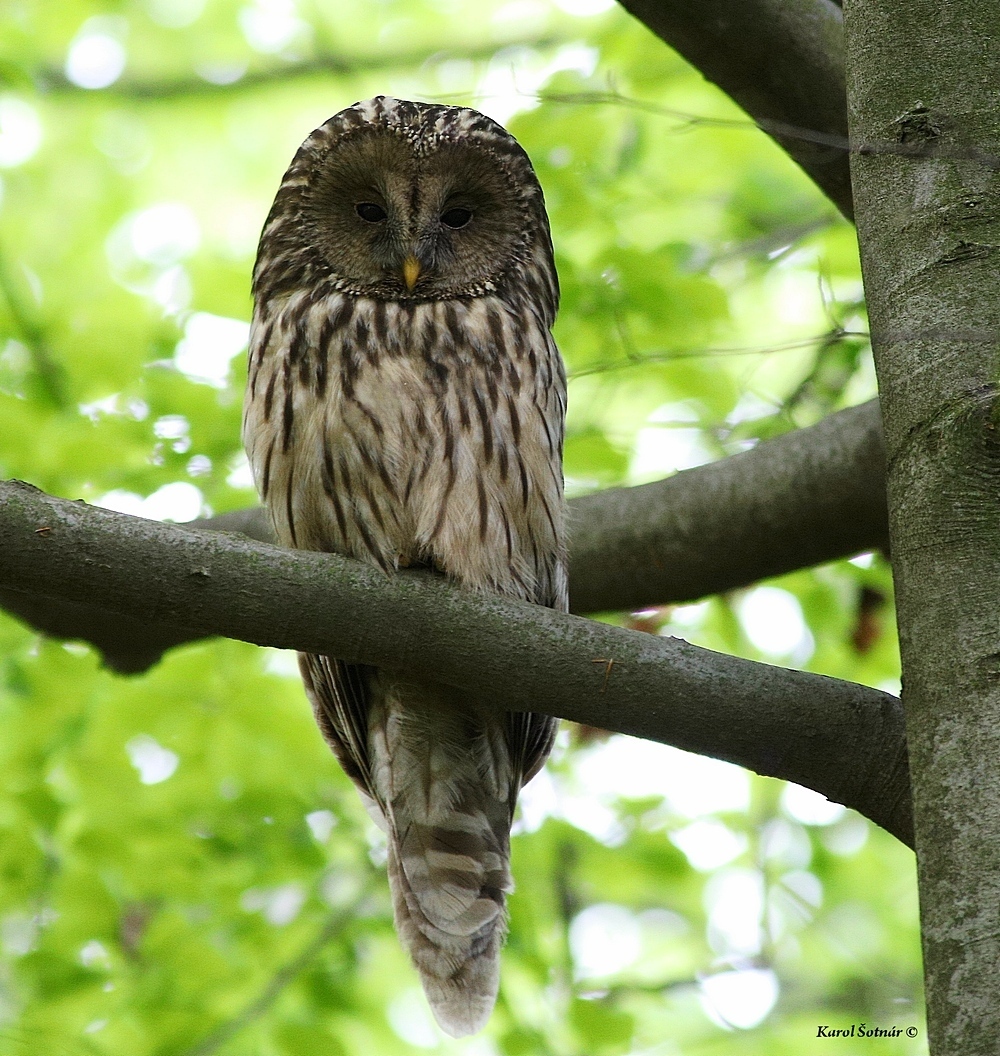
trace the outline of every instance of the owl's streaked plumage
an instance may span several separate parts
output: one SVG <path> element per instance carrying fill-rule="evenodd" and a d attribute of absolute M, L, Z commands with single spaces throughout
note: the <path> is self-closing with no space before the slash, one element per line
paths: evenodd
<path fill-rule="evenodd" d="M 566 610 L 567 586 L 561 458 L 565 409 L 565 373 L 550 333 L 559 292 L 541 189 L 525 152 L 497 123 L 473 110 L 375 97 L 336 114 L 302 144 L 284 177 L 262 234 L 256 266 L 244 438 L 257 485 L 284 545 L 347 554 L 385 569 L 420 565 L 468 586 Z M 397 928 L 420 974 L 440 1026 L 455 1037 L 484 1025 L 495 1002 L 509 878 L 509 832 L 516 795 L 549 753 L 556 723 L 549 717 L 484 710 L 455 689 L 321 656 L 301 655 L 300 666 L 318 723 L 331 747 L 389 837 L 388 867 Z"/>

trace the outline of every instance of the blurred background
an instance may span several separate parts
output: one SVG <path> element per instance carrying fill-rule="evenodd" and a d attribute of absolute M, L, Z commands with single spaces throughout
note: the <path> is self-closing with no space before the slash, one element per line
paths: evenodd
<path fill-rule="evenodd" d="M 472 105 L 506 124 L 530 154 L 546 194 L 564 297 L 555 333 L 571 374 L 566 469 L 569 494 L 644 482 L 733 453 L 876 394 L 853 229 L 743 113 L 610 0 L 7 0 L 0 10 L 0 471 L 56 494 L 154 518 L 183 521 L 256 502 L 239 437 L 252 260 L 261 225 L 292 153 L 313 128 L 352 101 L 377 94 Z M 48 641 L 0 612 L 0 1056 L 321 1056 L 439 1052 L 489 1056 L 803 1056 L 823 1052 L 921 1056 L 924 1045 L 913 855 L 864 819 L 808 791 L 676 750 L 566 725 L 548 769 L 524 792 L 513 848 L 516 883 L 499 1007 L 483 1035 L 457 1043 L 438 1032 L 392 930 L 382 842 L 314 727 L 291 654 L 218 639 L 177 649 L 143 676 L 113 676 L 86 645 Z M 648 632 L 899 691 L 890 575 L 882 558 L 867 554 L 695 604 L 601 617 Z M 917 1040 L 817 1040 L 818 1025 L 918 1026 Z"/>

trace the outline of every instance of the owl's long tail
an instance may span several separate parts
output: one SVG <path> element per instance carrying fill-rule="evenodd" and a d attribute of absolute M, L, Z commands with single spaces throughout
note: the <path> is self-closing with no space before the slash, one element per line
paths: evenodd
<path fill-rule="evenodd" d="M 389 832 L 388 872 L 397 930 L 419 973 L 427 999 L 442 1030 L 456 1038 L 481 1030 L 491 1014 L 498 991 L 500 950 L 506 933 L 505 894 L 513 888 L 508 861 L 512 798 L 511 767 L 503 727 L 495 717 L 476 717 L 451 708 L 439 710 L 427 699 L 435 694 L 429 689 L 410 687 L 406 702 L 389 700 L 385 735 L 373 737 L 374 784 L 384 796 Z"/>

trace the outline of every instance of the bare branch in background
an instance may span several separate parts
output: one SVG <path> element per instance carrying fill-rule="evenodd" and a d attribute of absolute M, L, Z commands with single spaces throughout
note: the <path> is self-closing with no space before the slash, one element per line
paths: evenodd
<path fill-rule="evenodd" d="M 202 95 L 237 94 L 269 86 L 312 77 L 353 76 L 385 70 L 392 71 L 454 60 L 487 61 L 506 49 L 529 48 L 548 51 L 570 41 L 566 38 L 549 36 L 472 43 L 464 47 L 459 43 L 443 45 L 437 52 L 424 48 L 410 51 L 381 53 L 377 55 L 350 55 L 327 53 L 262 69 L 207 72 L 209 76 L 189 76 L 156 80 L 141 80 L 125 77 L 101 89 L 101 94 L 133 100 L 159 100 Z M 51 94 L 93 94 L 69 80 L 61 68 L 46 67 L 34 71 L 32 79 L 40 92 Z"/>
<path fill-rule="evenodd" d="M 734 100 L 785 149 L 848 218 L 853 218 L 849 165 L 842 11 L 830 0 L 702 0 L 621 0 L 622 6 L 678 52 Z"/>

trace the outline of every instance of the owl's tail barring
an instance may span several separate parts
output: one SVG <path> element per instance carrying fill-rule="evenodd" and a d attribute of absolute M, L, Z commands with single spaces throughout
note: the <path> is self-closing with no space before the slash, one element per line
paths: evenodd
<path fill-rule="evenodd" d="M 373 684 L 374 713 L 370 731 L 372 775 L 389 836 L 388 871 L 397 930 L 419 973 L 427 999 L 442 1030 L 456 1038 L 481 1030 L 490 1016 L 498 992 L 500 951 L 506 932 L 505 895 L 513 888 L 509 866 L 509 838 L 513 801 L 520 781 L 514 782 L 504 724 L 497 716 L 479 715 L 453 698 L 456 692 L 442 687 L 402 685 L 380 672 Z"/>
<path fill-rule="evenodd" d="M 452 1037 L 463 1037 L 482 1029 L 492 1012 L 498 991 L 500 950 L 506 933 L 504 894 L 511 887 L 506 846 L 499 846 L 489 825 L 480 833 L 471 830 L 486 818 L 455 813 L 449 821 L 465 821 L 468 827 L 461 829 L 412 824 L 399 843 L 390 841 L 388 872 L 397 930 L 419 973 L 428 1002 L 440 1027 Z"/>

